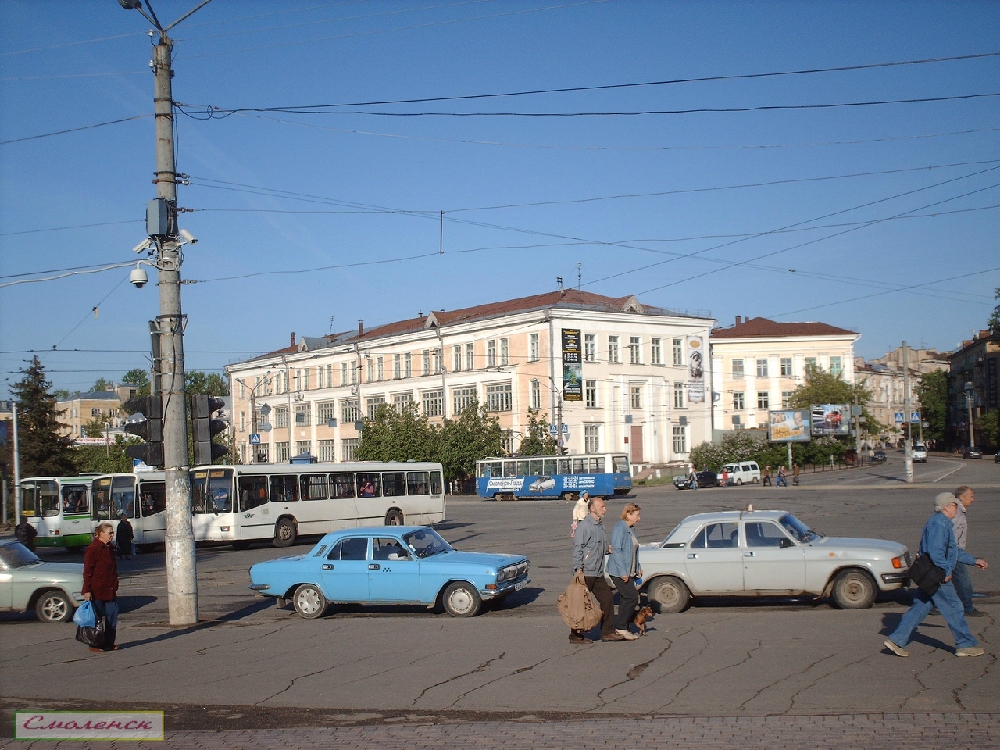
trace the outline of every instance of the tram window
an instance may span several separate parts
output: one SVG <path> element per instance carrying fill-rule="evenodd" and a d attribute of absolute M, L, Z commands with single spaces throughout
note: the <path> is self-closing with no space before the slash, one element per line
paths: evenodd
<path fill-rule="evenodd" d="M 517 476 L 516 471 L 516 461 L 503 461 L 503 477 L 513 477 Z"/>
<path fill-rule="evenodd" d="M 499 477 L 503 476 L 503 462 L 494 462 L 489 464 L 490 472 L 490 476 L 495 477 Z"/>
<path fill-rule="evenodd" d="M 527 476 L 529 472 L 529 461 L 525 460 L 517 460 L 516 463 L 516 476 Z"/>
<path fill-rule="evenodd" d="M 543 461 L 540 459 L 534 459 L 529 461 L 529 474 L 533 476 L 537 476 L 543 474 Z"/>
<path fill-rule="evenodd" d="M 427 495 L 429 492 L 429 476 L 428 472 L 407 472 L 406 476 L 407 482 L 407 495 Z"/>
<path fill-rule="evenodd" d="M 129 517 L 134 517 L 135 483 L 135 479 L 131 476 L 125 477 L 114 477 L 111 489 L 111 511 L 114 518 L 118 518 L 123 514 Z"/>
<path fill-rule="evenodd" d="M 558 459 L 558 474 L 568 474 L 572 473 L 571 468 L 572 463 L 571 459 Z"/>
<path fill-rule="evenodd" d="M 349 472 L 330 473 L 330 480 L 331 496 L 336 499 L 355 498 L 354 479 L 353 474 Z"/>
<path fill-rule="evenodd" d="M 572 459 L 572 474 L 581 474 L 586 473 L 586 468 L 584 459 L 575 458 L 577 459 Z"/>
<path fill-rule="evenodd" d="M 543 463 L 544 470 L 542 473 L 550 476 L 554 474 L 558 473 L 557 468 L 557 459 L 544 459 L 544 465 Z"/>
<path fill-rule="evenodd" d="M 356 476 L 357 495 L 361 498 L 378 497 L 382 497 L 381 486 L 381 475 L 378 473 L 365 473 L 359 472 Z"/>
<path fill-rule="evenodd" d="M 301 496 L 305 500 L 320 500 L 329 498 L 329 488 L 327 475 L 323 474 L 314 474 L 310 475 L 300 475 Z"/>
<path fill-rule="evenodd" d="M 62 487 L 63 509 L 64 515 L 76 515 L 89 514 L 89 500 L 86 486 L 82 485 L 67 485 Z"/>
<path fill-rule="evenodd" d="M 614 473 L 629 473 L 628 457 L 624 455 L 616 455 L 612 457 L 613 463 L 613 469 Z"/>
<path fill-rule="evenodd" d="M 592 457 L 589 459 L 590 463 L 590 473 L 595 474 L 601 474 L 605 473 L 605 462 L 604 457 Z"/>
<path fill-rule="evenodd" d="M 297 477 L 293 475 L 291 476 L 270 476 L 270 485 L 271 503 L 297 502 L 299 498 Z"/>
<path fill-rule="evenodd" d="M 104 478 L 93 481 L 92 490 L 92 495 L 93 499 L 92 508 L 92 519 L 97 520 L 108 520 L 110 512 L 110 498 L 111 478 Z"/>
<path fill-rule="evenodd" d="M 268 503 L 268 477 L 263 475 L 241 475 L 238 479 L 239 510 L 246 511 Z"/>
<path fill-rule="evenodd" d="M 164 512 L 166 508 L 165 487 L 165 483 L 157 481 L 153 482 L 145 481 L 147 482 L 140 482 L 139 497 L 140 499 L 139 504 L 142 517 L 147 517 Z"/>
<path fill-rule="evenodd" d="M 384 496 L 401 496 L 406 494 L 405 487 L 406 485 L 404 472 L 387 472 L 382 474 L 383 490 Z"/>
<path fill-rule="evenodd" d="M 431 484 L 430 491 L 432 495 L 441 495 L 443 492 L 443 482 L 441 473 L 437 471 L 434 471 L 430 473 Z"/>

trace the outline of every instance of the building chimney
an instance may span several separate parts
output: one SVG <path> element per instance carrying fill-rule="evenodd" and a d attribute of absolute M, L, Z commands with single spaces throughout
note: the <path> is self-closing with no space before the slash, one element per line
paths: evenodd
<path fill-rule="evenodd" d="M 296 336 L 295 332 L 291 332 L 290 337 L 290 346 L 295 348 L 296 344 Z"/>
<path fill-rule="evenodd" d="M 735 325 L 739 327 L 742 323 L 742 316 L 736 316 L 735 319 Z"/>
<path fill-rule="evenodd" d="M 364 333 L 364 324 L 363 320 L 359 320 L 358 323 L 358 336 L 359 338 L 363 337 Z"/>

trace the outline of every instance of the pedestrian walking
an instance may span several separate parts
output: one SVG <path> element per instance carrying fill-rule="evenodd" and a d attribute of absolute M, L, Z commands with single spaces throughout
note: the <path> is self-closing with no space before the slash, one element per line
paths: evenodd
<path fill-rule="evenodd" d="M 973 602 L 974 591 L 971 578 L 971 565 L 958 560 L 953 573 L 953 581 L 956 592 L 963 605 L 965 617 L 975 617 L 984 616 L 983 612 L 975 608 Z M 974 501 L 974 490 L 970 487 L 964 485 L 956 489 L 954 494 L 958 501 L 957 512 L 952 521 L 958 547 L 962 550 L 966 550 L 968 531 L 967 510 Z"/>
<path fill-rule="evenodd" d="M 605 529 L 602 520 L 606 512 L 606 504 L 603 498 L 595 497 L 590 500 L 588 515 L 579 524 L 576 530 L 574 540 L 573 564 L 574 572 L 582 571 L 586 587 L 593 593 L 599 604 L 602 612 L 601 629 L 601 641 L 624 641 L 624 637 L 615 633 L 614 620 L 614 595 L 604 576 L 605 570 L 605 556 L 610 550 Z M 573 642 L 582 643 L 588 640 L 582 631 L 572 630 L 568 639 Z"/>
<path fill-rule="evenodd" d="M 118 558 L 130 559 L 132 552 L 134 536 L 134 530 L 125 514 L 121 514 L 116 533 L 116 543 Z"/>
<path fill-rule="evenodd" d="M 697 490 L 698 486 L 697 472 L 695 464 L 691 463 L 691 470 L 689 476 L 689 483 L 690 489 Z"/>
<path fill-rule="evenodd" d="M 905 649 L 914 631 L 935 606 L 944 617 L 956 641 L 956 656 L 981 656 L 984 652 L 970 631 L 963 613 L 962 604 L 956 593 L 953 581 L 953 574 L 956 562 L 963 562 L 987 569 L 986 560 L 976 559 L 958 547 L 952 522 L 958 511 L 959 502 L 952 493 L 944 492 L 937 495 L 934 502 L 935 511 L 925 525 L 920 542 L 920 554 L 928 557 L 943 580 L 933 593 L 929 594 L 922 588 L 917 588 L 912 605 L 904 615 L 896 629 L 884 642 L 884 646 L 900 657 L 910 656 Z"/>
<path fill-rule="evenodd" d="M 607 571 L 619 595 L 618 612 L 615 621 L 615 632 L 626 640 L 638 639 L 638 635 L 630 632 L 629 626 L 639 606 L 639 594 L 636 584 L 636 578 L 641 579 L 642 573 L 638 563 L 638 552 L 639 544 L 634 532 L 634 527 L 640 519 L 640 506 L 629 502 L 622 511 L 621 519 L 612 530 L 610 558 L 607 563 Z"/>
<path fill-rule="evenodd" d="M 793 465 L 793 485 L 798 487 L 799 483 L 800 466 L 796 461 Z"/>
<path fill-rule="evenodd" d="M 34 553 L 35 547 L 34 540 L 37 535 L 37 531 L 30 523 L 27 516 L 22 514 L 20 523 L 15 526 L 15 536 L 17 540 L 28 549 Z"/>
<path fill-rule="evenodd" d="M 584 491 L 575 504 L 572 513 L 571 538 L 575 538 L 576 530 L 580 522 L 584 520 L 590 511 L 589 506 L 590 499 L 588 492 Z"/>
<path fill-rule="evenodd" d="M 83 593 L 84 599 L 91 602 L 97 617 L 104 617 L 106 621 L 104 648 L 90 647 L 91 652 L 118 650 L 115 644 L 119 609 L 117 598 L 117 592 L 119 585 L 116 562 L 112 540 L 114 536 L 114 528 L 110 522 L 100 523 L 94 533 L 94 539 L 85 552 L 83 576 Z"/>
<path fill-rule="evenodd" d="M 769 464 L 765 466 L 764 474 L 762 480 L 762 486 L 771 486 L 771 468 Z"/>
<path fill-rule="evenodd" d="M 776 479 L 776 483 L 775 486 L 782 486 L 787 488 L 788 485 L 785 471 L 785 467 L 783 465 L 779 467 Z"/>
<path fill-rule="evenodd" d="M 729 483 L 729 473 L 727 467 L 723 467 L 722 476 L 722 486 L 727 487 Z"/>

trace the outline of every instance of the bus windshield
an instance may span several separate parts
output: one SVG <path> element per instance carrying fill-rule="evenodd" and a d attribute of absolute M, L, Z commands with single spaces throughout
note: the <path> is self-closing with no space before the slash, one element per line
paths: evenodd
<path fill-rule="evenodd" d="M 232 496 L 232 481 L 233 471 L 229 468 L 191 471 L 192 501 L 192 513 L 228 513 L 233 511 Z"/>

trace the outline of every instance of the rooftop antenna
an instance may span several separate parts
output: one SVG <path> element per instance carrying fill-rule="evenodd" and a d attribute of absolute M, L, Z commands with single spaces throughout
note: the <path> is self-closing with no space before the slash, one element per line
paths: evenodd
<path fill-rule="evenodd" d="M 334 330 L 335 320 L 335 316 L 330 316 L 329 334 L 333 334 Z"/>
<path fill-rule="evenodd" d="M 582 281 L 582 263 L 578 261 L 577 265 L 578 291 L 581 289 Z"/>
<path fill-rule="evenodd" d="M 557 276 L 556 280 L 559 290 L 562 291 L 563 289 L 563 285 L 564 281 L 562 276 Z"/>

